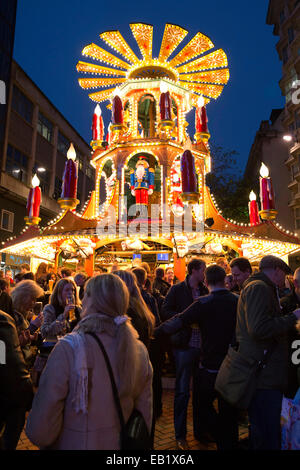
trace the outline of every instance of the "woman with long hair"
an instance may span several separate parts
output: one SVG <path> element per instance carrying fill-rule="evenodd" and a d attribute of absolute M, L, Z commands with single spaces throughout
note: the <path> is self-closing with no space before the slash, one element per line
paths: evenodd
<path fill-rule="evenodd" d="M 150 344 L 150 340 L 153 334 L 155 324 L 155 320 L 154 316 L 148 307 L 143 299 L 137 284 L 136 276 L 130 271 L 119 270 L 114 272 L 114 274 L 120 277 L 125 283 L 128 289 L 129 293 L 129 307 L 127 313 L 127 315 L 131 318 L 132 324 L 137 331 L 139 335 L 139 339 L 143 342 L 148 349 Z"/>
<path fill-rule="evenodd" d="M 40 263 L 37 269 L 35 276 L 35 280 L 40 287 L 44 289 L 45 292 L 47 289 L 47 283 L 48 271 L 48 267 L 47 263 L 43 262 L 41 263 Z"/>
<path fill-rule="evenodd" d="M 41 330 L 42 338 L 56 338 L 57 336 L 61 336 L 72 330 L 80 320 L 81 308 L 81 303 L 78 296 L 76 285 L 72 279 L 66 278 L 57 282 L 51 295 L 49 304 L 45 306 L 43 311 L 44 317 L 44 321 Z"/>
<path fill-rule="evenodd" d="M 88 332 L 96 334 L 102 342 L 110 361 L 118 391 L 125 423 L 135 407 L 142 413 L 150 432 L 152 417 L 152 369 L 146 348 L 137 338 L 137 333 L 126 315 L 129 303 L 129 294 L 125 284 L 118 276 L 110 273 L 97 276 L 90 279 L 87 284 L 83 301 L 82 319 L 72 333 L 64 337 L 58 342 L 50 355 L 45 369 L 42 374 L 39 386 L 27 423 L 26 432 L 30 440 L 41 448 L 72 450 L 120 450 L 120 423 L 113 396 L 110 378 L 102 351 L 94 338 Z"/>

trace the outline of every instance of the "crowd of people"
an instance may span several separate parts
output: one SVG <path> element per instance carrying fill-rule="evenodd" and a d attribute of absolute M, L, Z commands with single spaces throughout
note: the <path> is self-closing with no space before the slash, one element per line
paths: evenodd
<path fill-rule="evenodd" d="M 174 408 L 174 430 L 178 450 L 187 450 L 187 412 L 192 381 L 193 430 L 195 438 L 201 442 L 215 442 L 219 450 L 239 450 L 239 422 L 246 419 L 249 423 L 249 449 L 280 449 L 280 417 L 282 396 L 293 398 L 300 386 L 300 368 L 291 361 L 293 341 L 299 337 L 300 303 L 300 268 L 292 275 L 290 267 L 278 257 L 264 256 L 255 269 L 246 258 L 234 258 L 229 265 L 225 257 L 208 266 L 203 259 L 193 258 L 188 262 L 186 279 L 180 282 L 174 275 L 174 269 L 157 267 L 154 273 L 146 262 L 125 271 L 114 265 L 109 273 L 95 272 L 91 278 L 83 272 L 73 272 L 67 268 L 60 268 L 58 273 L 44 262 L 40 264 L 35 275 L 25 263 L 13 278 L 10 270 L 0 276 L 0 340 L 6 345 L 6 361 L 0 367 L 0 448 L 11 450 L 16 448 L 27 417 L 26 432 L 30 440 L 41 449 L 93 449 L 120 450 L 120 426 L 104 357 L 95 340 L 89 333 L 96 334 L 103 344 L 109 358 L 117 386 L 125 422 L 135 407 L 141 412 L 147 425 L 153 446 L 156 420 L 163 414 L 162 375 L 168 365 L 175 375 Z M 273 351 L 258 378 L 255 393 L 247 410 L 242 412 L 228 402 L 215 388 L 216 378 L 230 346 L 234 346 L 245 356 L 261 361 L 266 351 Z"/>

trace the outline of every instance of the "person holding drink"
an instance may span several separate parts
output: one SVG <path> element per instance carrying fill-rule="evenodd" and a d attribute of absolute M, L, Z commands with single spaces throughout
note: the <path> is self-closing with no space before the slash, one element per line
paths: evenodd
<path fill-rule="evenodd" d="M 58 280 L 58 279 L 55 273 L 51 273 L 49 276 L 48 283 L 48 290 L 51 294 L 52 293 L 55 285 Z"/>
<path fill-rule="evenodd" d="M 70 279 L 61 279 L 55 286 L 50 298 L 49 304 L 45 306 L 43 311 L 44 317 L 44 321 L 41 330 L 42 338 L 48 338 L 57 339 L 57 337 L 63 336 L 73 330 L 73 329 L 80 320 L 81 308 L 81 304 L 78 295 L 75 283 Z"/>

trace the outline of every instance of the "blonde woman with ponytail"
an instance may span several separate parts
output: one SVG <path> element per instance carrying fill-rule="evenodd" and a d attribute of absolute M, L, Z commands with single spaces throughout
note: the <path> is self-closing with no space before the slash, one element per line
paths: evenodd
<path fill-rule="evenodd" d="M 102 352 L 94 338 L 86 333 L 91 332 L 96 333 L 102 341 L 110 360 L 118 390 L 125 422 L 135 407 L 143 414 L 150 432 L 152 420 L 152 369 L 146 348 L 142 342 L 138 340 L 138 335 L 126 314 L 129 303 L 129 293 L 125 284 L 116 274 L 103 274 L 92 278 L 87 283 L 83 302 L 82 319 L 72 333 L 67 335 L 58 342 L 51 354 L 41 377 L 38 391 L 35 397 L 27 422 L 26 432 L 30 440 L 36 445 L 44 449 L 85 450 L 119 450 L 120 425 L 114 402 L 110 379 Z"/>

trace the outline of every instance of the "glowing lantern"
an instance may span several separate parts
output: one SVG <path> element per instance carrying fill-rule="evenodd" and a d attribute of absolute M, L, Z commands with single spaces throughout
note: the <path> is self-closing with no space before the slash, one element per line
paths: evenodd
<path fill-rule="evenodd" d="M 195 163 L 194 156 L 188 148 L 183 154 L 181 158 L 181 171 L 182 189 L 182 193 L 181 198 L 183 202 L 197 203 L 199 199 L 199 194 L 197 188 L 197 175 L 195 167 Z"/>
<path fill-rule="evenodd" d="M 160 116 L 162 121 L 166 120 L 170 121 L 171 119 L 171 99 L 170 94 L 168 90 L 167 84 L 163 82 L 161 82 L 160 87 L 161 94 L 160 99 Z"/>
<path fill-rule="evenodd" d="M 41 200 L 41 188 L 39 187 L 40 181 L 36 174 L 32 179 L 32 188 L 31 188 L 28 196 L 26 210 L 27 208 L 27 216 L 25 219 L 27 225 L 38 225 L 41 219 L 39 217 L 40 208 Z"/>
<path fill-rule="evenodd" d="M 248 204 L 249 210 L 250 224 L 252 225 L 256 225 L 260 223 L 258 207 L 258 205 L 256 201 L 256 195 L 252 190 L 249 197 L 249 206 Z"/>
<path fill-rule="evenodd" d="M 103 141 L 104 129 L 103 120 L 100 106 L 97 103 L 97 105 L 94 112 L 93 119 L 92 131 L 93 135 L 93 141 Z"/>
<path fill-rule="evenodd" d="M 195 113 L 195 124 L 196 132 L 195 136 L 197 144 L 202 138 L 205 142 L 209 140 L 210 136 L 207 123 L 208 123 L 207 113 L 206 110 L 205 101 L 203 96 L 199 96 Z"/>
<path fill-rule="evenodd" d="M 115 91 L 112 106 L 112 124 L 115 125 L 122 125 L 123 123 L 123 106 L 122 101 L 116 90 Z"/>
<path fill-rule="evenodd" d="M 274 219 L 278 213 L 275 209 L 275 201 L 273 187 L 271 178 L 269 176 L 269 169 L 263 162 L 260 171 L 260 190 L 261 210 L 259 213 L 260 217 L 264 220 Z"/>
<path fill-rule="evenodd" d="M 79 202 L 76 197 L 77 195 L 78 170 L 78 166 L 75 161 L 76 157 L 76 152 L 74 147 L 72 143 L 71 144 L 67 154 L 67 163 L 66 161 L 63 177 L 63 183 L 61 197 L 58 201 L 62 209 L 74 209 Z"/>

